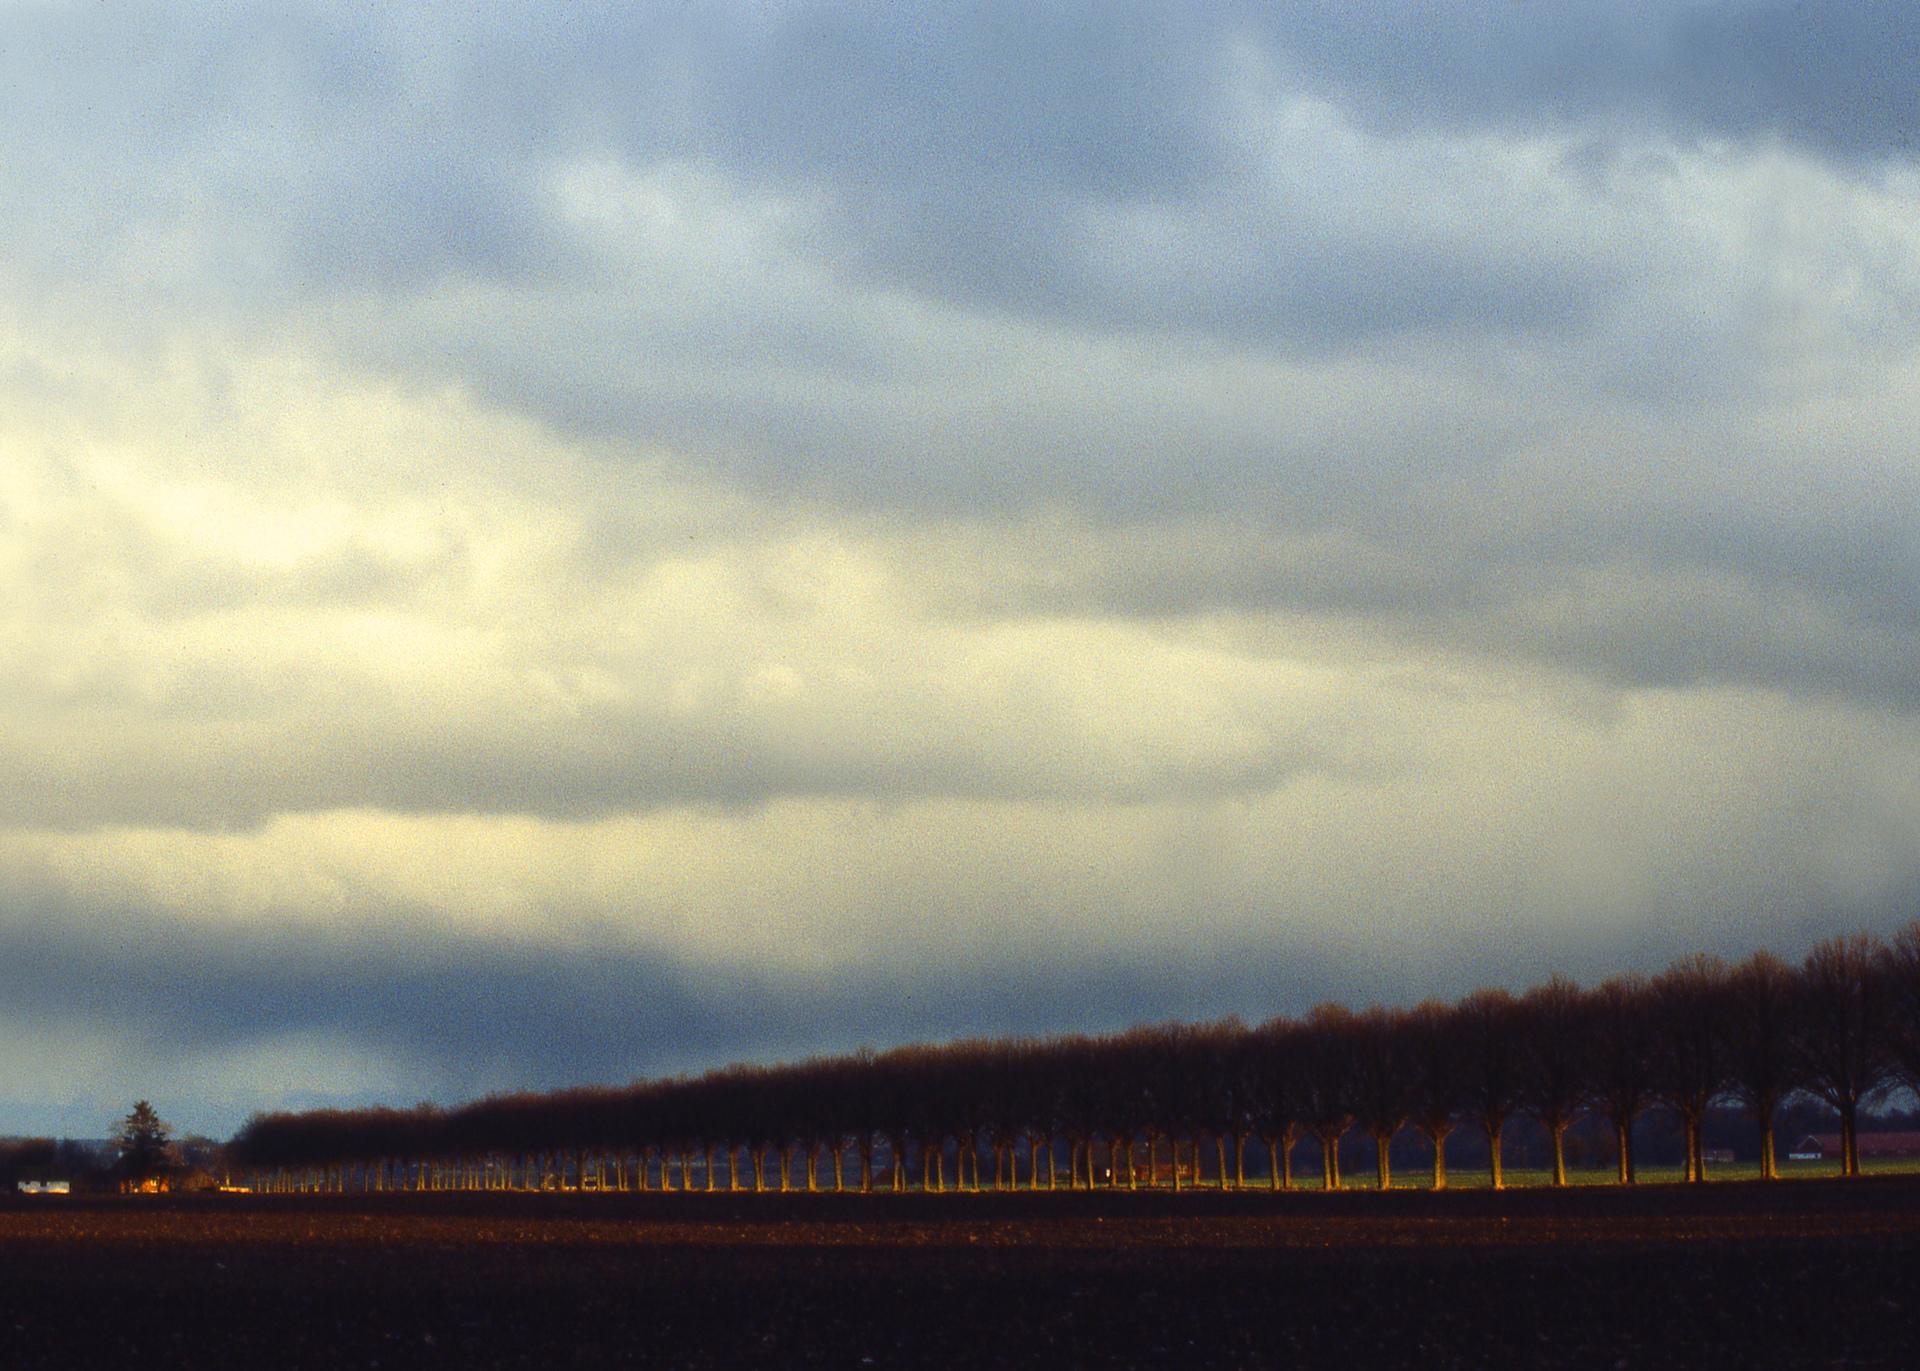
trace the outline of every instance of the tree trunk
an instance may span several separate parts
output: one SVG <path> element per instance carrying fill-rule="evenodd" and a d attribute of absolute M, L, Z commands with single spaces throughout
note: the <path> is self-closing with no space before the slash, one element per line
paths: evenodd
<path fill-rule="evenodd" d="M 1761 1180 L 1777 1180 L 1778 1176 L 1773 1123 L 1770 1112 L 1761 1125 Z"/>
<path fill-rule="evenodd" d="M 1280 1187 L 1280 1163 L 1278 1141 L 1275 1137 L 1269 1136 L 1265 1140 L 1269 1153 L 1270 1175 L 1269 1191 L 1277 1191 Z"/>
<path fill-rule="evenodd" d="M 1568 1183 L 1565 1154 L 1565 1135 L 1569 1126 L 1567 1122 L 1555 1118 L 1549 1126 L 1553 1152 L 1553 1183 L 1555 1187 L 1565 1187 Z"/>
<path fill-rule="evenodd" d="M 1391 1171 L 1389 1150 L 1391 1135 L 1376 1132 L 1377 1189 L 1384 1192 L 1391 1188 Z"/>
<path fill-rule="evenodd" d="M 1215 1147 L 1218 1170 L 1218 1183 L 1217 1188 L 1223 1191 L 1228 1187 L 1228 1173 L 1225 1146 L 1225 1138 L 1223 1134 L 1215 1133 Z M 1236 1134 L 1236 1154 L 1239 1145 Z"/>
<path fill-rule="evenodd" d="M 1337 1153 L 1338 1139 L 1321 1134 L 1319 1139 L 1322 1151 L 1323 1173 L 1323 1190 L 1332 1191 L 1339 1188 L 1338 1161 Z"/>
<path fill-rule="evenodd" d="M 1491 1188 L 1496 1191 L 1504 1189 L 1502 1146 L 1502 1134 L 1504 1119 L 1491 1119 L 1482 1121 L 1489 1136 L 1490 1155 L 1489 1159 Z"/>
<path fill-rule="evenodd" d="M 1853 1098 L 1844 1099 L 1840 1108 L 1842 1135 L 1842 1176 L 1851 1178 L 1859 1175 L 1857 1132 L 1857 1103 Z"/>
<path fill-rule="evenodd" d="M 1433 1147 L 1432 1178 L 1432 1189 L 1437 1191 L 1446 1189 L 1448 1184 L 1445 1145 L 1451 1129 L 1433 1132 L 1428 1135 Z"/>
<path fill-rule="evenodd" d="M 1637 1179 L 1632 1140 L 1632 1118 L 1622 1119 L 1616 1116 L 1614 1123 L 1618 1153 L 1618 1180 L 1621 1185 L 1633 1186 Z"/>

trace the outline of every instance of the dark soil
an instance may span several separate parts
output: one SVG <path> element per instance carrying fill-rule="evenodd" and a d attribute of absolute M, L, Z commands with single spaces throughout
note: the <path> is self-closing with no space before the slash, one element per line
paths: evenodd
<path fill-rule="evenodd" d="M 17 1371 L 114 1365 L 141 1368 L 813 1367 L 1908 1367 L 1920 1365 L 1920 1177 L 1828 1182 L 1547 1192 L 883 1196 L 575 1195 L 89 1198 L 0 1201 L 0 1368 Z"/>

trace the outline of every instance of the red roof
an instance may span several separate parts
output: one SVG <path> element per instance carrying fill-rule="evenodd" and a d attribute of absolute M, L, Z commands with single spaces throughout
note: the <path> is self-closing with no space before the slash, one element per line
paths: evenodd
<path fill-rule="evenodd" d="M 1861 1157 L 1905 1157 L 1920 1156 L 1920 1132 L 1863 1132 L 1857 1135 L 1858 1152 Z M 1824 1155 L 1839 1156 L 1841 1149 L 1841 1136 L 1837 1133 L 1808 1134 L 1792 1147 L 1794 1152 L 1818 1151 Z"/>

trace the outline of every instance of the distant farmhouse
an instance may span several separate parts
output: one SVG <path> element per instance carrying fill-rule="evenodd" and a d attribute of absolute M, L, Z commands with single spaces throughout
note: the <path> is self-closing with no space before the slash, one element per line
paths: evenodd
<path fill-rule="evenodd" d="M 131 1194 L 163 1194 L 181 1192 L 206 1192 L 221 1188 L 218 1179 L 202 1168 L 183 1166 L 173 1166 L 146 1177 L 124 1179 L 120 1185 L 121 1192 Z"/>
<path fill-rule="evenodd" d="M 1873 1159 L 1920 1159 L 1920 1132 L 1862 1132 L 1857 1137 L 1858 1154 L 1862 1161 Z M 1805 1134 L 1788 1153 L 1791 1160 L 1838 1161 L 1842 1153 L 1841 1135 L 1837 1133 Z"/>
<path fill-rule="evenodd" d="M 64 1172 L 43 1168 L 28 1168 L 16 1176 L 16 1191 L 24 1195 L 66 1195 L 71 1193 L 72 1187 L 71 1177 Z"/>

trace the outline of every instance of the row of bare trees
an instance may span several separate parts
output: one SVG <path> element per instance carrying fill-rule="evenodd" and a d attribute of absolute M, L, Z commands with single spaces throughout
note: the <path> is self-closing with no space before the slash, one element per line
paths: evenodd
<path fill-rule="evenodd" d="M 1887 943 L 1861 934 L 1823 941 L 1797 966 L 1761 951 L 1736 966 L 1695 954 L 1651 978 L 1623 974 L 1586 989 L 1560 976 L 1517 996 L 1496 988 L 1403 1010 L 1320 1005 L 1302 1018 L 1149 1026 L 1110 1035 L 963 1041 L 765 1066 L 745 1065 L 629 1086 L 492 1097 L 453 1109 L 318 1111 L 255 1116 L 232 1142 L 231 1157 L 257 1188 L 303 1190 L 484 1188 L 729 1189 L 919 1188 L 1134 1186 L 1201 1176 L 1204 1153 L 1219 1187 L 1246 1186 L 1248 1150 L 1264 1150 L 1266 1186 L 1291 1188 L 1296 1143 L 1317 1142 L 1322 1184 L 1340 1186 L 1340 1141 L 1357 1127 L 1373 1139 L 1378 1186 L 1391 1184 L 1390 1143 L 1411 1128 L 1431 1147 L 1433 1186 L 1445 1186 L 1447 1138 L 1464 1125 L 1486 1136 L 1492 1186 L 1503 1185 L 1502 1135 L 1516 1117 L 1536 1119 L 1551 1143 L 1553 1184 L 1567 1184 L 1567 1133 L 1581 1117 L 1604 1119 L 1616 1142 L 1620 1183 L 1635 1181 L 1634 1123 L 1652 1108 L 1671 1109 L 1684 1133 L 1686 1180 L 1705 1180 L 1701 1128 L 1710 1106 L 1736 1101 L 1759 1126 L 1762 1176 L 1778 1175 L 1772 1121 L 1789 1098 L 1817 1098 L 1840 1116 L 1844 1175 L 1859 1173 L 1857 1125 L 1862 1105 L 1902 1085 L 1920 1092 L 1920 920 Z"/>

